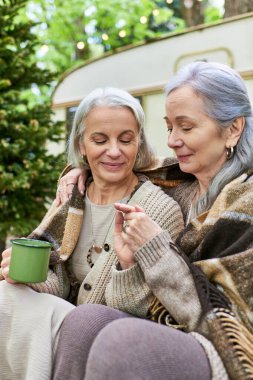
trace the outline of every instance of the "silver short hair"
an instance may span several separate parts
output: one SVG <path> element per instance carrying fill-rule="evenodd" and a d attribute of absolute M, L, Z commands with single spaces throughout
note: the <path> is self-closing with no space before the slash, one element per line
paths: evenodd
<path fill-rule="evenodd" d="M 145 118 L 143 109 L 138 99 L 135 98 L 126 91 L 118 88 L 107 87 L 105 88 L 97 88 L 87 95 L 80 103 L 76 111 L 68 143 L 68 163 L 76 167 L 89 168 L 88 162 L 84 162 L 81 156 L 79 148 L 79 143 L 85 129 L 85 119 L 95 107 L 126 108 L 131 110 L 137 122 L 139 137 L 139 146 L 136 161 L 133 170 L 138 171 L 150 166 L 155 161 L 155 155 L 153 149 L 147 140 L 144 129 L 144 124 Z"/>
<path fill-rule="evenodd" d="M 191 88 L 203 101 L 205 114 L 213 119 L 221 129 L 229 128 L 233 121 L 242 116 L 245 117 L 245 127 L 235 149 L 235 153 L 232 159 L 228 160 L 212 180 L 206 195 L 199 201 L 196 207 L 198 213 L 205 211 L 212 205 L 222 188 L 232 180 L 253 166 L 253 125 L 252 108 L 246 86 L 240 75 L 233 69 L 226 65 L 214 62 L 203 62 L 199 61 L 187 65 L 180 70 L 171 80 L 166 87 L 165 92 L 167 96 L 173 91 L 179 88 L 187 86 Z"/>

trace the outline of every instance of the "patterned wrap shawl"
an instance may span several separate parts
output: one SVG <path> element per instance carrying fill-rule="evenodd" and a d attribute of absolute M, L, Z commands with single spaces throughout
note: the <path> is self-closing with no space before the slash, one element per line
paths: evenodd
<path fill-rule="evenodd" d="M 236 380 L 241 379 L 253 379 L 253 169 L 232 181 L 225 187 L 217 198 L 211 209 L 190 222 L 177 239 L 176 243 L 179 254 L 183 257 L 190 269 L 195 282 L 202 309 L 202 313 L 196 331 L 210 340 L 218 352 L 226 368 L 230 379 Z M 150 309 L 149 319 L 188 331 L 186 326 L 179 326 L 173 319 L 157 299 L 154 299 Z"/>

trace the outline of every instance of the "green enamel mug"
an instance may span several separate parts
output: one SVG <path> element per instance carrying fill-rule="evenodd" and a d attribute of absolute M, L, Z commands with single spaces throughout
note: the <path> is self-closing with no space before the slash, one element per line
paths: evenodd
<path fill-rule="evenodd" d="M 50 253 L 52 245 L 51 243 L 44 241 L 36 240 L 24 238 L 11 239 L 12 249 L 9 273 L 9 277 L 14 280 L 18 282 L 25 283 L 37 283 L 45 281 L 47 279 L 47 275 L 49 263 Z"/>

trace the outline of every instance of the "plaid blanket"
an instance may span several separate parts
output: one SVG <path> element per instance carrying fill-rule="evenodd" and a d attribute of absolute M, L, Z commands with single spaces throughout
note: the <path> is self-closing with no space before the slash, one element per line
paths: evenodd
<path fill-rule="evenodd" d="M 253 379 L 253 241 L 253 170 L 235 179 L 224 188 L 209 211 L 192 220 L 182 232 L 176 242 L 180 253 L 188 265 L 194 279 L 202 308 L 202 315 L 195 331 L 201 334 L 211 341 L 220 355 L 228 373 L 230 379 Z M 157 299 L 154 299 L 150 308 L 150 318 L 155 321 L 188 331 L 186 326 L 179 326 L 173 319 Z"/>

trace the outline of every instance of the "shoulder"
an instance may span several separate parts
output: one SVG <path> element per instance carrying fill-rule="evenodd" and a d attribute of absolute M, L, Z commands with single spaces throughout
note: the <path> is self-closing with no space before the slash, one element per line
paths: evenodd
<path fill-rule="evenodd" d="M 175 186 L 184 181 L 193 180 L 196 178 L 192 175 L 181 171 L 177 159 L 173 157 L 157 157 L 153 165 L 140 171 L 144 174 L 153 182 L 158 182 L 159 185 L 171 187 L 171 186 Z"/>
<path fill-rule="evenodd" d="M 136 192 L 134 197 L 131 199 L 131 203 L 140 205 L 144 209 L 147 214 L 151 216 L 154 221 L 157 218 L 162 218 L 166 219 L 175 218 L 182 218 L 182 210 L 180 204 L 170 195 L 164 191 L 158 186 L 154 185 L 150 180 L 145 181 Z"/>
<path fill-rule="evenodd" d="M 251 168 L 248 172 L 247 170 L 246 177 L 247 175 L 246 182 L 251 183 L 249 182 L 253 183 L 253 168 Z"/>
<path fill-rule="evenodd" d="M 246 173 L 242 174 L 228 183 L 221 191 L 214 202 L 210 210 L 210 215 L 215 215 L 220 217 L 236 219 L 244 219 L 248 215 L 253 215 L 253 180 L 252 174 Z"/>
<path fill-rule="evenodd" d="M 253 182 L 253 170 L 241 174 L 241 175 L 235 178 L 225 185 L 220 194 L 227 195 L 233 193 L 234 193 L 234 199 L 239 198 L 248 193 L 248 194 L 252 196 Z"/>
<path fill-rule="evenodd" d="M 181 209 L 179 205 L 172 197 L 167 194 L 157 186 L 152 183 L 151 181 L 147 180 L 137 191 L 135 195 L 137 196 L 131 199 L 131 204 L 137 204 L 144 209 L 147 215 L 148 215 L 162 228 L 169 231 L 173 240 L 175 239 L 178 234 L 184 226 L 183 221 L 183 217 Z"/>
<path fill-rule="evenodd" d="M 171 196 L 167 194 L 158 186 L 154 184 L 149 180 L 146 180 L 139 188 L 136 192 L 133 197 L 133 201 L 136 203 L 137 202 L 141 203 L 142 205 L 144 204 L 153 202 L 154 204 L 159 203 L 162 201 L 166 203 L 167 204 L 174 204 L 178 206 L 176 207 L 179 207 L 177 203 Z"/>

